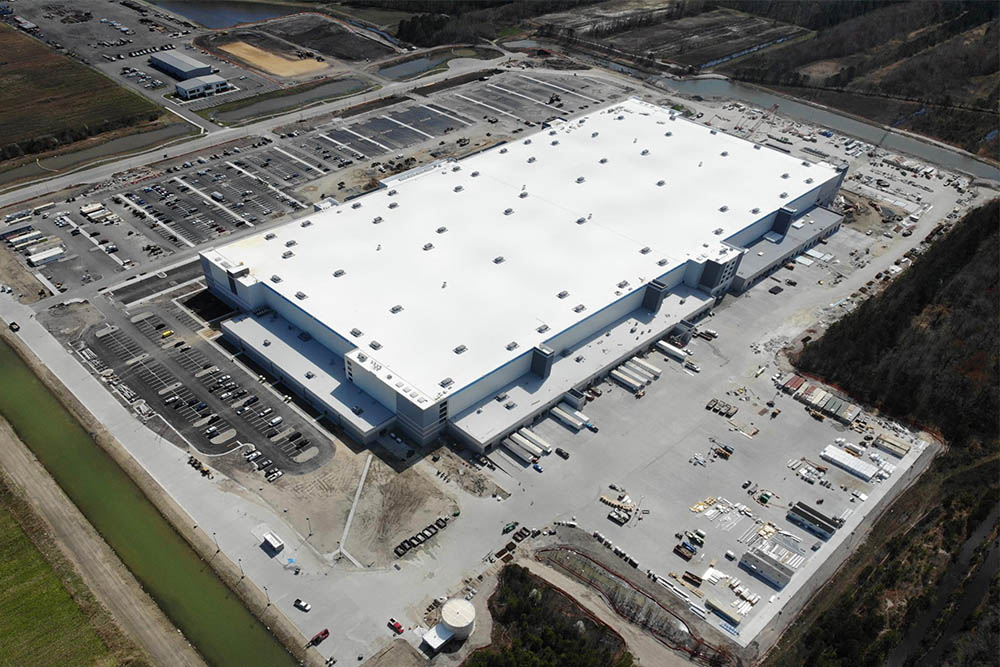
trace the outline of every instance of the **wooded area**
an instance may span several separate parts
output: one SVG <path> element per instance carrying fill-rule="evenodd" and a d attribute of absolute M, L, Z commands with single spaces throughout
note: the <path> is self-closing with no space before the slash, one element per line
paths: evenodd
<path fill-rule="evenodd" d="M 813 600 L 768 659 L 769 666 L 820 664 L 827 666 L 881 665 L 905 632 L 936 600 L 937 584 L 969 535 L 1000 501 L 998 400 L 1000 325 L 1000 203 L 994 201 L 969 213 L 950 233 L 934 245 L 880 295 L 873 298 L 832 326 L 820 339 L 807 345 L 796 362 L 803 371 L 818 375 L 863 402 L 890 416 L 941 432 L 947 446 L 916 485 L 907 490 L 873 528 L 868 539 L 823 593 Z M 950 661 L 957 667 L 982 666 L 982 644 L 972 638 L 961 643 L 967 659 Z M 941 617 L 924 639 L 928 647 L 934 644 L 947 618 Z"/>
<path fill-rule="evenodd" d="M 633 663 L 622 639 L 605 626 L 597 624 L 571 600 L 522 567 L 509 564 L 501 571 L 497 589 L 488 604 L 494 622 L 491 645 L 474 653 L 463 663 L 463 667 L 630 667 Z"/>

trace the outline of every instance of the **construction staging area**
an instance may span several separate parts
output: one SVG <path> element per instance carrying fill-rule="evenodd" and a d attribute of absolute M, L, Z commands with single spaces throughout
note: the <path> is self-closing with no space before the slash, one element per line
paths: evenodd
<path fill-rule="evenodd" d="M 936 447 L 931 437 L 872 416 L 841 393 L 795 374 L 783 352 L 851 310 L 906 266 L 932 228 L 971 205 L 977 188 L 959 172 L 904 169 L 880 148 L 748 106 L 693 99 L 605 70 L 556 71 L 521 53 L 507 62 L 466 63 L 460 77 L 442 72 L 374 99 L 352 100 L 204 140 L 66 194 L 6 199 L 2 280 L 28 296 L 43 287 L 53 294 L 33 305 L 0 296 L 0 315 L 22 323 L 22 337 L 52 368 L 75 368 L 87 408 L 127 426 L 115 434 L 250 583 L 265 591 L 269 613 L 285 615 L 305 640 L 328 628 L 331 636 L 309 652 L 343 660 L 373 656 L 397 637 L 425 654 L 457 642 L 488 642 L 487 581 L 506 561 L 585 544 L 658 592 L 695 635 L 747 663 L 755 660 L 863 537 L 872 518 L 926 466 Z M 315 18 L 274 20 L 259 30 L 336 58 L 341 26 L 314 33 Z M 247 87 L 235 65 L 221 64 L 231 84 Z M 295 56 L 286 62 L 309 69 L 326 61 Z"/>

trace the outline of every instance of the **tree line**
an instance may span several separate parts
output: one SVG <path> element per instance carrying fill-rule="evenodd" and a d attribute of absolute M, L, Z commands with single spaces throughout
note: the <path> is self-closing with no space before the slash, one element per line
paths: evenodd
<path fill-rule="evenodd" d="M 7 160 L 45 152 L 66 145 L 111 131 L 147 122 L 152 122 L 159 118 L 160 111 L 149 111 L 108 119 L 98 123 L 88 123 L 63 129 L 55 133 L 41 135 L 11 143 L 0 145 L 0 160 Z"/>

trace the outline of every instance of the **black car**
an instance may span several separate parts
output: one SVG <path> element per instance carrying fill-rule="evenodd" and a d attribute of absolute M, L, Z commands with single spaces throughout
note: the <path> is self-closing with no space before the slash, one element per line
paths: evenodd
<path fill-rule="evenodd" d="M 564 459 L 568 459 L 570 456 L 569 452 L 561 448 L 556 448 L 556 451 L 555 449 L 557 455 Z"/>
<path fill-rule="evenodd" d="M 769 289 L 769 293 L 776 295 L 782 292 L 783 290 L 784 289 L 779 286 L 775 285 Z"/>

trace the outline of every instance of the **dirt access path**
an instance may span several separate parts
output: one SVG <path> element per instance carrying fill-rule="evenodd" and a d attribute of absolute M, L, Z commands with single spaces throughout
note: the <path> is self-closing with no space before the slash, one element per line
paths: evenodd
<path fill-rule="evenodd" d="M 519 558 L 515 562 L 572 596 L 575 601 L 617 632 L 624 638 L 628 648 L 639 665 L 650 667 L 689 667 L 692 663 L 675 653 L 644 631 L 624 619 L 611 609 L 599 594 L 576 580 L 534 560 L 526 558 Z"/>
<path fill-rule="evenodd" d="M 0 466 L 8 475 L 15 487 L 47 525 L 54 542 L 73 565 L 95 596 L 110 612 L 123 631 L 148 653 L 154 664 L 184 667 L 204 667 L 205 663 L 140 586 L 138 582 L 82 514 L 18 437 L 8 423 L 0 417 Z"/>

